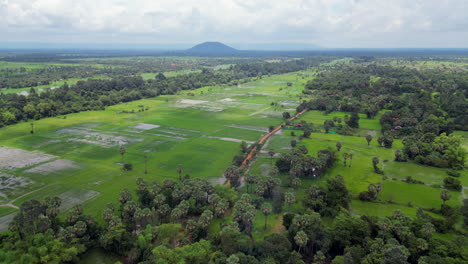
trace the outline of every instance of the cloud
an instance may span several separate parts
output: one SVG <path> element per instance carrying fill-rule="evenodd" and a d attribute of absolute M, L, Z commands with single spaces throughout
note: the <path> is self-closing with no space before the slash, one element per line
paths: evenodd
<path fill-rule="evenodd" d="M 193 43 L 206 40 L 217 40 L 229 42 L 305 42 L 332 47 L 384 47 L 388 46 L 411 47 L 437 46 L 452 47 L 468 47 L 468 17 L 466 13 L 468 5 L 466 0 L 317 0 L 203 0 L 192 1 L 172 0 L 24 0 L 0 0 L 0 33 L 6 41 L 47 41 L 52 39 L 56 42 L 62 36 L 63 42 L 104 42 L 108 41 L 131 42 L 188 42 Z M 442 36 L 450 38 L 441 43 Z"/>

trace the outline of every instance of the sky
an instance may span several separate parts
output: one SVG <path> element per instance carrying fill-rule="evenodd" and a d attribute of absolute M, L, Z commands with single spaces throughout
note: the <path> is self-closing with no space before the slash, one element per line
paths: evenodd
<path fill-rule="evenodd" d="M 323 48 L 468 48 L 468 0 L 195 0 L 6 0 L 0 0 L 0 44 L 13 46 L 19 43 L 38 43 L 56 45 L 81 45 L 88 43 L 104 46 L 108 43 L 124 43 L 128 45 L 137 44 L 141 46 L 168 47 L 180 48 L 206 41 L 219 41 L 240 48 L 264 46 L 314 47 L 319 46 Z"/>

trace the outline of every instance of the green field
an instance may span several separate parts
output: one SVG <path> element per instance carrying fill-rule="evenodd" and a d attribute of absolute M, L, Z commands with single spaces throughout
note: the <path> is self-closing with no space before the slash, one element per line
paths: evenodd
<path fill-rule="evenodd" d="M 409 216 L 415 216 L 417 208 L 432 209 L 439 209 L 442 202 L 440 198 L 440 186 L 447 175 L 445 169 L 425 166 L 409 162 L 394 162 L 394 151 L 403 147 L 401 140 L 395 140 L 392 149 L 381 148 L 374 137 L 369 147 L 364 136 L 346 136 L 335 134 L 327 134 L 314 131 L 308 139 L 302 139 L 298 145 L 304 145 L 311 155 L 315 155 L 319 150 L 328 148 L 336 149 L 336 142 L 342 142 L 342 148 L 338 155 L 338 160 L 335 166 L 329 170 L 319 179 L 302 180 L 303 191 L 298 190 L 298 197 L 303 196 L 305 190 L 312 184 L 324 185 L 326 178 L 340 174 L 344 176 L 346 184 L 354 199 L 351 205 L 351 213 L 358 215 L 390 216 L 397 209 Z M 283 130 L 281 135 L 274 135 L 265 146 L 264 151 L 259 156 L 256 162 L 252 167 L 250 173 L 254 175 L 268 175 L 271 168 L 269 156 L 264 152 L 271 149 L 278 153 L 289 151 L 291 140 L 299 138 L 290 136 L 291 130 Z M 375 202 L 363 202 L 357 199 L 359 192 L 366 191 L 369 184 L 379 182 L 383 183 L 383 188 Z M 345 113 L 332 113 L 326 117 L 320 111 L 310 111 L 300 118 L 318 125 L 326 119 L 330 119 L 334 116 L 343 117 Z M 451 191 L 452 198 L 446 203 L 452 206 L 460 206 L 462 198 L 462 193 Z M 380 159 L 380 167 L 384 169 L 385 177 L 374 172 L 371 161 L 374 156 Z M 349 161 L 345 167 L 342 154 L 346 152 L 354 155 L 350 166 Z M 368 131 L 374 131 L 369 124 L 374 124 L 374 129 L 378 129 L 378 121 L 362 119 L 359 122 L 366 121 L 368 126 Z M 410 184 L 403 181 L 410 175 L 413 179 L 422 181 L 426 184 Z M 466 186 L 467 171 L 462 171 L 461 182 Z M 303 205 L 297 204 L 293 206 L 293 210 L 298 211 L 304 210 Z M 440 215 L 431 214 L 436 217 Z"/>
<path fill-rule="evenodd" d="M 11 169 L 0 161 L 0 172 L 9 175 L 28 179 L 38 187 L 21 191 L 2 200 L 4 204 L 11 202 L 17 206 L 30 199 L 42 199 L 48 196 L 58 196 L 64 199 L 61 209 L 65 210 L 82 201 L 86 211 L 96 216 L 100 216 L 100 211 L 108 202 L 116 202 L 116 195 L 124 188 L 134 186 L 136 178 L 141 177 L 148 181 L 170 179 L 177 179 L 176 167 L 180 165 L 184 168 L 184 174 L 207 179 L 215 179 L 221 176 L 224 170 L 231 164 L 231 160 L 239 151 L 240 141 L 254 142 L 259 139 L 269 125 L 277 125 L 282 121 L 281 113 L 287 109 L 292 113 L 300 101 L 295 95 L 300 92 L 307 79 L 299 78 L 295 73 L 269 77 L 232 87 L 206 87 L 192 91 L 185 91 L 178 95 L 164 96 L 121 104 L 109 107 L 103 111 L 91 111 L 44 119 L 35 122 L 35 133 L 30 135 L 30 123 L 21 123 L 0 129 L 0 141 L 4 151 L 20 149 L 35 157 L 46 154 L 54 155 L 45 160 Z M 121 161 L 133 164 L 133 171 L 122 171 Z M 122 159 L 119 153 L 119 145 L 124 145 L 126 152 Z M 148 174 L 144 173 L 144 156 L 148 157 Z M 10 208 L 0 210 L 0 215 L 5 215 L 11 212 Z M 277 102 L 284 106 L 272 107 L 271 102 Z M 137 112 L 142 104 L 147 110 L 143 112 Z M 294 82 L 289 88 L 285 82 Z M 194 92 L 195 96 L 187 95 Z"/>

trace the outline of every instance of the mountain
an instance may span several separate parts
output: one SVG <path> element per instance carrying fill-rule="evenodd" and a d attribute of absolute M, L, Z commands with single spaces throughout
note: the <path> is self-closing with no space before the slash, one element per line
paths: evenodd
<path fill-rule="evenodd" d="M 235 49 L 224 44 L 219 42 L 205 42 L 200 44 L 199 44 L 187 50 L 188 53 L 209 54 L 232 54 L 239 53 L 239 50 Z"/>

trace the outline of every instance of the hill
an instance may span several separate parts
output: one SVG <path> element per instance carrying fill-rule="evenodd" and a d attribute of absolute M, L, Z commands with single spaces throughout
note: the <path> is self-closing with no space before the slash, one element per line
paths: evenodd
<path fill-rule="evenodd" d="M 205 42 L 203 43 L 199 44 L 187 50 L 187 52 L 191 53 L 208 54 L 232 54 L 237 53 L 240 51 L 222 43 L 218 42 Z"/>

